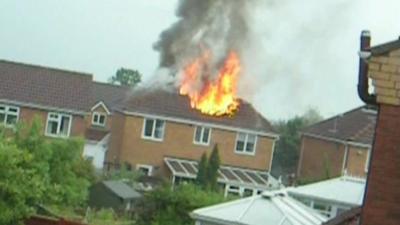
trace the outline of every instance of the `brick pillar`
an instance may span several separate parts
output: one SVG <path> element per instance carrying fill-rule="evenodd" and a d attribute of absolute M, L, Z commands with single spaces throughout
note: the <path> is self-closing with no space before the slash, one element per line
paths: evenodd
<path fill-rule="evenodd" d="M 400 225 L 400 106 L 390 106 L 385 104 L 381 104 L 376 131 L 376 135 L 372 155 L 367 185 L 366 194 L 362 215 L 362 225 Z"/>

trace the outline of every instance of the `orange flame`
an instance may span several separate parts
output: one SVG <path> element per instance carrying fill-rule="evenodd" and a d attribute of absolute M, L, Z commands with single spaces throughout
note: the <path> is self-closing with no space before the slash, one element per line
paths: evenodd
<path fill-rule="evenodd" d="M 211 56 L 210 52 L 205 52 L 202 56 L 196 59 L 184 68 L 182 82 L 181 80 L 180 93 L 182 95 L 187 95 L 190 99 L 191 107 L 197 109 L 203 113 L 216 116 L 229 115 L 233 115 L 240 105 L 237 96 L 237 82 L 240 71 L 240 61 L 238 55 L 234 52 L 229 53 L 222 67 L 218 73 L 215 80 L 209 80 L 203 77 L 210 77 L 208 76 L 202 76 L 203 73 L 209 73 L 208 66 Z"/>

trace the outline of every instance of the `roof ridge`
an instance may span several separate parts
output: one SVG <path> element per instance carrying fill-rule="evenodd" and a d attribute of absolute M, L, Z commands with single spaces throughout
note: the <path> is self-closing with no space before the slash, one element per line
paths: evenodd
<path fill-rule="evenodd" d="M 130 89 L 130 87 L 121 85 L 114 84 L 106 82 L 103 82 L 94 80 L 92 81 L 94 85 L 95 84 L 100 85 L 113 87 L 117 88 L 126 89 Z"/>
<path fill-rule="evenodd" d="M 93 78 L 93 74 L 87 72 L 83 72 L 71 70 L 58 68 L 56 67 L 52 67 L 35 64 L 29 63 L 12 61 L 3 59 L 0 59 L 0 64 L 1 62 L 5 63 L 18 65 L 32 67 L 40 69 L 51 70 L 60 72 L 69 73 L 75 75 L 91 77 L 91 79 Z"/>

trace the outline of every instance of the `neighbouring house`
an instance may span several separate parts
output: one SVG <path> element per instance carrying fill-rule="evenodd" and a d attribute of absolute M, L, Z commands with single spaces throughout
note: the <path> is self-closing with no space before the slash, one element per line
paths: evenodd
<path fill-rule="evenodd" d="M 104 155 L 107 149 L 110 129 L 111 125 L 112 107 L 130 93 L 129 89 L 112 85 L 93 82 L 93 77 L 89 74 L 21 63 L 0 60 L 0 122 L 7 127 L 13 127 L 16 122 L 21 121 L 30 124 L 35 117 L 41 121 L 44 135 L 51 138 L 85 137 L 86 141 L 83 155 L 92 160 L 95 167 L 100 168 L 103 166 Z"/>
<path fill-rule="evenodd" d="M 325 120 L 306 128 L 302 132 L 300 157 L 298 166 L 297 177 L 299 181 L 315 181 L 346 175 L 360 177 L 366 177 L 370 155 L 370 151 L 372 144 L 377 114 L 375 107 L 363 106 L 350 111 Z"/>
<path fill-rule="evenodd" d="M 104 208 L 112 208 L 117 211 L 128 211 L 133 209 L 135 204 L 143 195 L 133 189 L 128 185 L 121 181 L 103 181 L 93 185 L 90 189 L 89 198 L 88 203 L 91 208 L 99 209 Z"/>
<path fill-rule="evenodd" d="M 370 41 L 371 39 L 369 31 L 363 31 L 361 37 L 360 65 L 359 70 L 359 84 L 358 89 L 360 98 L 368 104 L 373 104 L 378 106 L 378 116 L 374 142 L 369 170 L 365 199 L 361 215 L 361 225 L 374 225 L 379 224 L 392 225 L 396 225 L 400 224 L 400 205 L 399 201 L 400 197 L 400 99 L 400 39 L 372 47 L 370 47 Z M 373 87 L 368 87 L 371 82 L 375 91 L 372 95 L 370 92 Z"/>
<path fill-rule="evenodd" d="M 234 224 L 241 225 L 313 225 L 319 225 L 328 220 L 326 217 L 311 209 L 295 199 L 289 196 L 286 192 L 281 190 L 282 191 L 265 191 L 262 195 L 254 196 L 216 205 L 195 210 L 189 215 L 196 221 L 195 225 L 230 225 Z"/>
<path fill-rule="evenodd" d="M 249 103 L 241 101 L 239 110 L 232 116 L 211 116 L 205 115 L 190 107 L 190 102 L 186 97 L 173 92 L 161 90 L 143 90 L 141 93 L 137 92 L 127 100 L 117 106 L 114 110 L 110 144 L 106 163 L 108 168 L 118 167 L 122 164 L 126 164 L 141 171 L 147 175 L 154 176 L 169 177 L 174 183 L 182 180 L 195 178 L 197 171 L 197 162 L 203 153 L 210 153 L 214 146 L 218 145 L 222 165 L 219 180 L 228 193 L 243 195 L 250 192 L 254 194 L 278 186 L 278 182 L 269 173 L 272 161 L 274 146 L 278 136 L 273 130 L 269 122 L 256 111 Z"/>
<path fill-rule="evenodd" d="M 290 196 L 300 201 L 311 208 L 328 217 L 329 218 L 333 218 L 353 208 L 361 206 L 364 198 L 365 183 L 366 183 L 364 178 L 359 178 L 344 176 L 343 177 L 335 178 L 297 187 L 290 187 L 286 189 Z"/>

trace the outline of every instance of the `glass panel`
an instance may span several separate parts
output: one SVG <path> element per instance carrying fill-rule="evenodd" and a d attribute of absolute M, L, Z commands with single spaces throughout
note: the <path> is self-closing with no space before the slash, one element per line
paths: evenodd
<path fill-rule="evenodd" d="M 57 133 L 58 122 L 56 121 L 49 120 L 48 123 L 47 132 L 48 134 L 52 134 L 56 135 Z"/>
<path fill-rule="evenodd" d="M 202 127 L 198 127 L 197 125 L 195 132 L 195 142 L 198 142 L 199 143 L 201 139 L 201 137 Z"/>
<path fill-rule="evenodd" d="M 4 112 L 5 110 L 5 106 L 0 106 L 0 112 Z"/>
<path fill-rule="evenodd" d="M 53 113 L 51 113 L 49 117 L 54 119 L 58 119 L 58 115 Z"/>
<path fill-rule="evenodd" d="M 11 115 L 9 113 L 6 117 L 6 124 L 9 125 L 15 124 L 17 120 L 17 116 L 15 115 Z"/>
<path fill-rule="evenodd" d="M 68 136 L 69 127 L 70 123 L 70 117 L 66 116 L 62 116 L 60 130 L 60 135 L 64 136 Z"/>
<path fill-rule="evenodd" d="M 249 134 L 248 137 L 246 145 L 246 152 L 254 152 L 255 142 L 256 137 L 255 135 Z"/>
<path fill-rule="evenodd" d="M 145 127 L 144 136 L 148 137 L 152 137 L 152 132 L 153 128 L 154 120 L 150 119 L 145 119 Z"/>
<path fill-rule="evenodd" d="M 252 196 L 253 195 L 253 191 L 254 190 L 250 189 L 245 188 L 243 192 L 243 197 L 245 197 Z"/>
<path fill-rule="evenodd" d="M 98 123 L 99 120 L 98 115 L 99 114 L 94 114 L 93 117 L 93 121 L 94 123 Z"/>
<path fill-rule="evenodd" d="M 155 130 L 154 137 L 160 139 L 163 137 L 164 125 L 164 121 L 160 120 L 156 120 L 156 125 Z"/>
<path fill-rule="evenodd" d="M 8 112 L 17 113 L 18 112 L 18 108 L 13 107 L 9 107 L 8 110 Z"/>
<path fill-rule="evenodd" d="M 236 146 L 236 151 L 240 151 L 240 152 L 244 151 L 245 140 L 246 138 L 246 134 L 242 133 L 238 133 L 238 136 Z"/>
<path fill-rule="evenodd" d="M 202 142 L 206 144 L 210 142 L 209 141 L 210 128 L 203 128 L 203 135 Z"/>
<path fill-rule="evenodd" d="M 105 124 L 105 115 L 100 115 L 99 118 L 99 123 L 103 125 Z"/>
<path fill-rule="evenodd" d="M 5 113 L 0 112 L 0 123 L 4 123 L 5 121 Z"/>

